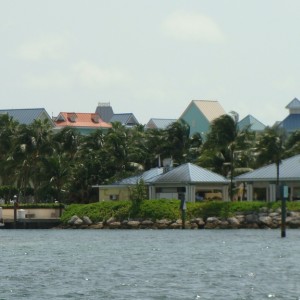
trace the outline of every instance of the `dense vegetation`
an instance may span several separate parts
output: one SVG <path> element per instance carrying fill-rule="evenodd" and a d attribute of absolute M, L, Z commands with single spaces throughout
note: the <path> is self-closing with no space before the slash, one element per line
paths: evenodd
<path fill-rule="evenodd" d="M 88 135 L 81 135 L 74 128 L 65 128 L 59 131 L 54 131 L 50 124 L 46 121 L 37 120 L 29 125 L 20 124 L 7 115 L 0 115 L 0 176 L 1 180 L 0 195 L 7 203 L 15 194 L 20 202 L 52 202 L 57 201 L 67 203 L 88 203 L 97 201 L 97 189 L 92 188 L 93 185 L 110 183 L 120 179 L 157 166 L 163 159 L 172 157 L 175 166 L 187 162 L 191 162 L 221 174 L 231 179 L 239 174 L 266 164 L 274 162 L 279 166 L 282 159 L 299 153 L 300 147 L 300 132 L 296 132 L 287 138 L 284 133 L 275 128 L 268 128 L 263 132 L 258 134 L 246 129 L 241 131 L 237 125 L 237 114 L 221 116 L 212 123 L 209 133 L 205 137 L 198 134 L 190 136 L 189 126 L 183 122 L 175 122 L 164 130 L 146 129 L 141 125 L 131 128 L 127 128 L 118 123 L 113 123 L 112 128 L 104 132 L 100 130 L 95 131 Z M 233 181 L 231 187 L 231 197 L 233 192 Z"/>
<path fill-rule="evenodd" d="M 181 218 L 181 213 L 179 209 L 180 200 L 143 200 L 140 206 L 140 210 L 134 214 L 132 212 L 132 202 L 128 201 L 118 201 L 102 202 L 87 204 L 72 204 L 67 207 L 63 214 L 61 219 L 63 223 L 67 223 L 74 214 L 80 217 L 88 216 L 93 222 L 101 222 L 106 221 L 112 217 L 119 221 L 131 219 L 147 219 L 153 221 L 163 219 L 176 220 Z M 224 218 L 234 215 L 237 212 L 254 212 L 263 207 L 275 209 L 279 208 L 281 204 L 280 202 L 267 203 L 263 202 L 232 202 L 210 201 L 212 202 L 194 203 L 187 203 L 187 209 L 186 214 L 187 220 L 200 217 L 204 219 L 214 216 Z M 300 211 L 300 202 L 287 202 L 287 209 L 295 211 Z"/>

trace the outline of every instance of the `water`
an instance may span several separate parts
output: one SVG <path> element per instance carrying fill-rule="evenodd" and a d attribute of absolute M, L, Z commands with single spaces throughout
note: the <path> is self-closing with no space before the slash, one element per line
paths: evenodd
<path fill-rule="evenodd" d="M 0 299 L 136 299 L 287 299 L 300 299 L 300 230 L 288 230 L 286 239 L 280 238 L 280 230 L 73 230 L 0 230 Z"/>

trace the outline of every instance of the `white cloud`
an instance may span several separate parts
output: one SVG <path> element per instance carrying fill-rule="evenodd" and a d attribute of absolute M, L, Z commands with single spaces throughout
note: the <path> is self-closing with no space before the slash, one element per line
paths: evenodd
<path fill-rule="evenodd" d="M 50 59 L 54 60 L 63 58 L 66 54 L 68 50 L 67 38 L 63 36 L 46 36 L 34 41 L 29 41 L 21 45 L 17 52 L 18 57 L 23 58 L 21 59 L 36 61 L 44 59 Z"/>
<path fill-rule="evenodd" d="M 101 68 L 89 62 L 85 61 L 82 61 L 74 65 L 73 69 L 77 78 L 82 85 L 92 88 L 102 86 L 110 86 L 115 84 L 119 84 L 126 83 L 130 80 L 128 74 L 121 70 L 117 68 L 112 67 L 108 68 Z"/>
<path fill-rule="evenodd" d="M 218 25 L 210 17 L 197 13 L 196 13 L 178 11 L 173 13 L 166 18 L 162 24 L 163 31 L 168 35 L 172 37 L 180 40 L 189 41 L 214 42 L 219 42 L 224 40 L 224 35 Z"/>

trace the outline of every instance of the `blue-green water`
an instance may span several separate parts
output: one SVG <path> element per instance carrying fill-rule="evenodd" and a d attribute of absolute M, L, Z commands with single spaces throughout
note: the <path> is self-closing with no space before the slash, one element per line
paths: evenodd
<path fill-rule="evenodd" d="M 0 299 L 149 299 L 296 299 L 300 299 L 300 230 L 288 230 L 286 239 L 280 238 L 280 230 L 73 230 L 0 230 Z"/>

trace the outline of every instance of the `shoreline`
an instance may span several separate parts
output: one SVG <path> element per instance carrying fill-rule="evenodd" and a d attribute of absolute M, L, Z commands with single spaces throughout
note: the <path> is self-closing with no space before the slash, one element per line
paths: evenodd
<path fill-rule="evenodd" d="M 199 218 L 194 218 L 188 221 L 185 221 L 184 227 L 181 219 L 174 220 L 164 219 L 152 221 L 148 219 L 142 220 L 124 220 L 120 221 L 112 217 L 108 220 L 103 222 L 93 222 L 85 215 L 82 219 L 76 215 L 72 216 L 68 223 L 59 225 L 58 228 L 63 229 L 276 229 L 281 228 L 281 212 L 280 208 L 275 211 L 265 208 L 260 210 L 259 212 L 241 212 L 227 218 L 213 217 L 208 217 L 207 219 Z M 291 229 L 295 229 L 300 228 L 300 212 L 288 211 L 286 219 L 286 228 Z"/>

